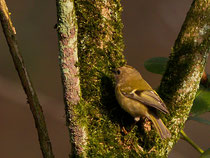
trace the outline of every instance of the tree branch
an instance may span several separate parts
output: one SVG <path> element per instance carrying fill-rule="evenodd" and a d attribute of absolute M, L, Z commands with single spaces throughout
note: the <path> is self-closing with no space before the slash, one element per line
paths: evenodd
<path fill-rule="evenodd" d="M 16 32 L 11 20 L 10 17 L 9 13 L 5 0 L 0 0 L 0 18 L 3 30 L 12 56 L 15 67 L 17 71 L 23 87 L 26 94 L 29 105 L 34 118 L 34 119 L 38 134 L 40 146 L 44 158 L 53 158 L 54 156 L 52 150 L 51 143 L 48 134 L 46 126 L 45 120 L 42 109 L 35 91 L 32 84 L 28 73 L 24 64 L 24 62 L 18 47 L 16 36 Z"/>
<path fill-rule="evenodd" d="M 163 146 L 163 143 L 159 145 L 162 149 L 162 155 L 167 155 L 168 153 L 179 138 L 180 129 L 181 131 L 187 119 L 191 108 L 197 91 L 199 87 L 200 80 L 204 71 L 206 62 L 210 48 L 210 42 L 209 37 L 210 33 L 209 18 L 210 12 L 209 5 L 210 5 L 209 1 L 198 0 L 194 0 L 188 13 L 185 20 L 177 39 L 174 45 L 173 50 L 170 56 L 166 71 L 162 79 L 159 91 L 159 93 L 164 100 L 168 107 L 171 115 L 167 118 L 169 122 L 169 128 L 172 134 L 172 139 Z"/>
<path fill-rule="evenodd" d="M 84 151 L 86 143 L 86 127 L 82 126 L 79 121 L 78 115 L 75 109 L 79 106 L 80 100 L 80 87 L 79 72 L 79 68 L 75 65 L 78 61 L 77 34 L 78 36 L 77 21 L 75 13 L 75 8 L 74 1 L 66 0 L 56 0 L 57 10 L 57 28 L 59 44 L 59 57 L 61 73 L 63 87 L 64 93 L 64 98 L 67 124 L 69 131 L 71 139 L 71 144 L 73 145 L 72 150 L 73 148 L 73 154 L 78 155 L 85 157 L 85 151 Z"/>
<path fill-rule="evenodd" d="M 190 144 L 201 154 L 204 152 L 200 147 L 191 140 L 183 130 L 181 130 L 180 133 L 181 133 L 183 137 L 183 141 L 184 140 L 186 141 Z"/>

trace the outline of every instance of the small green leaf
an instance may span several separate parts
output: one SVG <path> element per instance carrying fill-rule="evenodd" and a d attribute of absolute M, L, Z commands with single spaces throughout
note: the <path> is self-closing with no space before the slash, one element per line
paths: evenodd
<path fill-rule="evenodd" d="M 196 116 L 206 112 L 209 112 L 210 110 L 210 88 L 207 88 L 201 87 L 198 92 L 197 95 L 197 96 L 194 101 L 191 111 L 192 116 Z"/>
<path fill-rule="evenodd" d="M 203 151 L 205 152 L 201 154 L 200 158 L 210 158 L 210 148 L 205 151 Z"/>
<path fill-rule="evenodd" d="M 165 71 L 167 62 L 168 62 L 168 58 L 162 57 L 158 57 L 154 58 L 151 58 L 144 62 L 144 66 L 147 70 L 148 71 L 153 73 L 160 74 L 162 75 Z"/>
<path fill-rule="evenodd" d="M 195 116 L 191 116 L 187 119 L 189 120 L 193 120 L 204 124 L 210 125 L 210 121 L 202 118 L 200 117 Z"/>

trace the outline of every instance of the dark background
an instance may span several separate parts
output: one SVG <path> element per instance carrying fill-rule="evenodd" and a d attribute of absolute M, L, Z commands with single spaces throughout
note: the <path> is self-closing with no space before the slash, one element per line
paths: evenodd
<path fill-rule="evenodd" d="M 68 132 L 65 126 L 64 103 L 63 105 L 62 91 L 58 61 L 57 31 L 53 28 L 56 23 L 56 10 L 55 1 L 27 0 L 6 0 L 17 32 L 19 45 L 29 72 L 41 102 L 46 118 L 50 136 L 52 141 L 53 147 L 56 157 L 61 158 L 68 157 L 69 150 L 70 146 L 68 142 Z M 171 1 L 165 0 L 123 0 L 122 2 L 124 9 L 122 17 L 124 25 L 125 55 L 128 63 L 138 69 L 144 77 L 154 88 L 158 86 L 160 82 L 161 76 L 146 71 L 143 65 L 144 61 L 152 57 L 168 57 L 174 42 L 179 32 L 188 10 L 191 4 L 192 0 L 175 0 Z M 26 97 L 20 85 L 20 82 L 16 72 L 1 28 L 0 29 L 0 157 L 5 158 L 37 158 L 42 157 L 38 142 L 37 135 L 32 116 L 26 101 Z M 186 122 L 185 132 L 203 149 L 210 147 L 210 127 L 193 121 Z M 176 145 L 168 158 L 197 158 L 200 154 L 184 141 L 180 140 Z M 206 71 L 210 73 L 209 65 L 207 65 Z M 202 116 L 209 119 L 209 113 Z"/>

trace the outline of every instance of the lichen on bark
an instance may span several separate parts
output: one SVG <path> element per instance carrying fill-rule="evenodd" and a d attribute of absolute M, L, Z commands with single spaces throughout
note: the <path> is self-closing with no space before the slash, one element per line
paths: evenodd
<path fill-rule="evenodd" d="M 194 0 L 188 13 L 185 20 L 177 39 L 172 50 L 167 67 L 166 71 L 162 79 L 161 84 L 159 89 L 159 93 L 164 100 L 168 107 L 171 115 L 167 118 L 168 122 L 169 128 L 172 134 L 172 138 L 166 145 L 163 149 L 162 155 L 167 155 L 168 153 L 179 138 L 180 129 L 182 130 L 187 119 L 195 97 L 197 91 L 199 87 L 200 80 L 204 71 L 206 62 L 210 48 L 210 42 L 209 38 L 210 34 L 210 17 L 209 19 L 210 11 L 210 2 L 205 0 Z"/>
<path fill-rule="evenodd" d="M 59 60 L 60 64 L 62 81 L 63 85 L 66 116 L 67 125 L 69 129 L 71 140 L 72 145 L 73 153 L 84 157 L 85 155 L 84 149 L 86 144 L 86 130 L 84 126 L 82 126 L 78 120 L 78 115 L 76 114 L 76 110 L 77 106 L 80 106 L 80 86 L 79 75 L 79 68 L 75 65 L 78 61 L 77 34 L 78 33 L 77 22 L 75 11 L 74 1 L 67 0 L 56 0 L 57 8 L 58 22 L 56 27 L 58 32 L 59 46 Z"/>

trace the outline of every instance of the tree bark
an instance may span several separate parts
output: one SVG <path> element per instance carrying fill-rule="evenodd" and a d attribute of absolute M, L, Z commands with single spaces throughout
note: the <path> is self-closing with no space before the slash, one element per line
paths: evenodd
<path fill-rule="evenodd" d="M 159 91 L 159 93 L 164 100 L 168 107 L 171 115 L 167 118 L 168 122 L 169 128 L 172 134 L 172 139 L 166 143 L 162 143 L 158 145 L 158 150 L 162 148 L 160 155 L 167 155 L 171 149 L 180 137 L 180 131 L 182 130 L 187 119 L 198 89 L 201 78 L 204 71 L 207 59 L 210 49 L 210 39 L 209 41 L 210 33 L 210 0 L 194 0 L 188 13 L 185 20 L 177 39 L 176 40 L 171 54 L 169 60 L 166 71 L 162 79 Z"/>
<path fill-rule="evenodd" d="M 59 57 L 61 72 L 62 81 L 64 90 L 64 97 L 66 116 L 66 120 L 67 124 L 70 134 L 72 146 L 72 151 L 71 155 L 79 155 L 83 157 L 86 155 L 84 150 L 86 143 L 86 128 L 80 124 L 79 120 L 80 120 L 76 110 L 79 105 L 80 107 L 80 87 L 79 72 L 79 68 L 75 65 L 78 61 L 78 37 L 77 39 L 78 34 L 77 21 L 75 13 L 75 8 L 74 1 L 67 0 L 56 0 L 57 10 L 57 16 L 58 22 L 56 27 L 57 27 L 59 43 Z"/>

